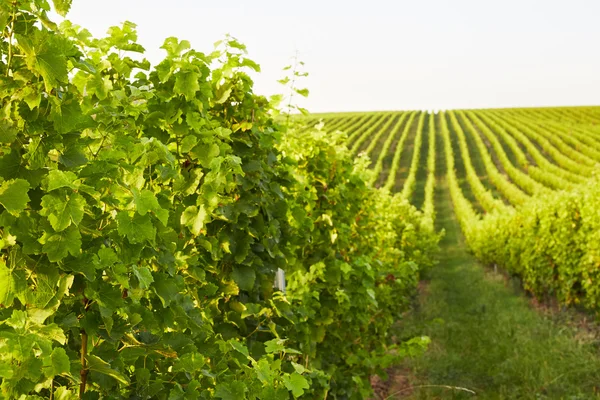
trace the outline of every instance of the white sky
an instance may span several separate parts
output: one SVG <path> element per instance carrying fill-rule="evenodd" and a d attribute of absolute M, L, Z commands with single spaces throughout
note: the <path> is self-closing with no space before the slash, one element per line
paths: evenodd
<path fill-rule="evenodd" d="M 173 36 L 190 41 L 195 49 L 210 53 L 213 43 L 229 33 L 248 45 L 249 57 L 260 64 L 263 72 L 255 78 L 256 92 L 267 95 L 279 92 L 281 88 L 275 81 L 282 76 L 281 68 L 286 65 L 297 49 L 310 75 L 305 84 L 312 93 L 303 104 L 312 112 L 500 107 L 513 106 L 584 105 L 600 104 L 600 0 L 506 0 L 502 1 L 446 0 L 405 1 L 383 0 L 358 1 L 306 0 L 299 1 L 279 0 L 160 0 L 75 0 L 68 19 L 87 28 L 96 36 L 102 36 L 108 27 L 128 20 L 138 25 L 139 41 L 147 50 L 146 57 L 155 64 L 164 54 L 159 48 L 166 37 Z"/>

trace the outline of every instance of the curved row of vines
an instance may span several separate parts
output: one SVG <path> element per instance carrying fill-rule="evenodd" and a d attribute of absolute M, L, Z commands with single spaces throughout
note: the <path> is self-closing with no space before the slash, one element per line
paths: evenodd
<path fill-rule="evenodd" d="M 379 144 L 369 143 L 367 148 L 375 162 L 372 182 L 389 190 L 396 190 L 428 215 L 433 215 L 432 192 L 435 151 L 446 152 L 448 183 L 455 211 L 470 249 L 482 262 L 499 265 L 521 278 L 526 289 L 539 297 L 552 296 L 567 304 L 581 304 L 596 312 L 600 306 L 600 236 L 600 210 L 597 202 L 600 170 L 600 107 L 565 108 L 474 110 L 462 110 L 432 113 L 402 112 L 398 126 L 383 132 L 359 125 L 363 132 L 373 130 L 371 138 Z M 430 131 L 434 128 L 428 149 L 422 148 L 423 122 L 427 118 Z M 420 196 L 415 195 L 415 177 L 422 172 L 428 176 Z M 435 148 L 435 136 L 444 147 L 441 151 Z M 421 151 L 429 151 L 426 162 Z M 355 137 L 349 132 L 350 146 Z M 332 115 L 344 121 L 344 115 Z M 399 126 L 403 124 L 403 131 L 399 137 Z M 372 150 L 378 148 L 381 153 L 373 154 Z M 364 113 L 363 119 L 372 114 Z M 364 136 L 361 143 L 368 143 Z"/>

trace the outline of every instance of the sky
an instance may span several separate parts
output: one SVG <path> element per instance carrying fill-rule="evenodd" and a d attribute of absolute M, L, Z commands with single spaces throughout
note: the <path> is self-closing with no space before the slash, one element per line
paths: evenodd
<path fill-rule="evenodd" d="M 213 50 L 213 43 L 228 33 L 247 45 L 249 57 L 261 65 L 262 72 L 254 76 L 256 93 L 269 95 L 283 91 L 275 81 L 283 76 L 282 68 L 298 53 L 309 75 L 302 84 L 310 90 L 310 97 L 298 103 L 313 112 L 514 107 L 584 105 L 600 105 L 600 22 L 600 0 L 507 0 L 501 1 L 445 0 L 372 0 L 368 1 L 308 0 L 297 1 L 281 0 L 160 0 L 75 0 L 67 18 L 91 31 L 95 37 L 103 36 L 109 27 L 129 20 L 137 24 L 140 43 L 147 49 L 146 57 L 154 64 L 161 60 L 164 53 L 160 48 L 165 38 L 172 36 L 189 40 L 196 50 L 208 53 Z"/>

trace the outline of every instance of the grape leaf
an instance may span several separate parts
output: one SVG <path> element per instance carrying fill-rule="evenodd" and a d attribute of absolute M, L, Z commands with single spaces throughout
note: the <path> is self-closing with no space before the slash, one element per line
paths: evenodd
<path fill-rule="evenodd" d="M 243 344 L 234 339 L 230 339 L 228 342 L 235 350 L 244 355 L 247 357 L 249 357 L 249 352 L 247 347 Z"/>
<path fill-rule="evenodd" d="M 233 381 L 235 382 L 223 383 L 217 384 L 214 396 L 223 400 L 237 400 L 245 398 L 245 393 L 247 390 L 246 386 L 240 381 Z"/>
<path fill-rule="evenodd" d="M 171 302 L 175 301 L 179 292 L 179 275 L 172 277 L 167 274 L 163 273 L 154 273 L 153 276 L 154 280 L 154 284 L 152 286 L 155 292 L 159 297 L 164 307 L 168 307 L 171 303 Z"/>
<path fill-rule="evenodd" d="M 141 288 L 146 289 L 150 287 L 150 286 L 154 281 L 154 279 L 150 271 L 147 267 L 141 266 L 133 265 L 133 270 L 134 274 L 138 280 Z"/>
<path fill-rule="evenodd" d="M 0 143 L 10 143 L 14 141 L 17 137 L 18 131 L 14 126 L 14 124 L 9 120 L 3 120 L 0 124 Z"/>
<path fill-rule="evenodd" d="M 265 358 L 261 358 L 258 362 L 253 365 L 253 368 L 255 371 L 259 380 L 266 385 L 272 385 L 275 378 L 275 373 L 272 371 L 270 363 Z"/>
<path fill-rule="evenodd" d="M 5 378 L 10 379 L 14 376 L 14 372 L 10 364 L 11 363 L 4 362 L 0 362 L 0 378 Z"/>
<path fill-rule="evenodd" d="M 66 386 L 61 386 L 56 389 L 54 393 L 54 400 L 74 400 L 78 398 L 76 394 L 71 390 L 68 390 Z"/>
<path fill-rule="evenodd" d="M 70 373 L 70 360 L 66 352 L 63 348 L 55 348 L 48 359 L 44 360 L 45 364 L 44 369 L 44 375 L 48 377 L 53 377 L 65 373 Z"/>
<path fill-rule="evenodd" d="M 204 225 L 207 215 L 206 211 L 203 205 L 199 206 L 201 207 L 191 206 L 187 207 L 181 215 L 180 221 L 182 225 L 188 227 L 191 232 L 196 236 L 200 235 L 202 229 Z"/>
<path fill-rule="evenodd" d="M 123 236 L 126 236 L 131 243 L 142 243 L 145 241 L 154 242 L 156 234 L 156 229 L 152 223 L 149 215 L 140 215 L 136 213 L 132 218 L 128 211 L 122 211 L 117 214 L 118 233 Z"/>
<path fill-rule="evenodd" d="M 80 105 L 73 101 L 66 103 L 62 103 L 56 106 L 53 106 L 51 115 L 52 121 L 53 119 L 55 129 L 60 133 L 67 133 L 72 132 L 93 126 L 93 120 L 82 112 Z"/>
<path fill-rule="evenodd" d="M 129 384 L 129 379 L 123 374 L 115 369 L 111 368 L 110 364 L 98 357 L 94 355 L 88 354 L 86 358 L 88 365 L 88 370 L 95 372 L 111 377 L 124 384 Z"/>
<path fill-rule="evenodd" d="M 82 220 L 86 203 L 85 199 L 77 193 L 73 193 L 68 200 L 65 200 L 56 194 L 50 194 L 42 197 L 42 209 L 40 214 L 47 217 L 54 230 L 59 232 L 65 229 L 71 225 L 71 223 L 78 225 Z"/>
<path fill-rule="evenodd" d="M 284 339 L 280 339 L 276 338 L 265 342 L 265 352 L 268 353 L 277 353 L 281 352 L 285 350 L 285 348 L 284 344 L 286 340 Z"/>
<path fill-rule="evenodd" d="M 250 291 L 254 286 L 255 281 L 256 277 L 256 272 L 252 267 L 244 266 L 234 266 L 232 274 L 233 279 L 242 290 Z"/>
<path fill-rule="evenodd" d="M 199 82 L 200 74 L 192 71 L 180 71 L 176 76 L 176 81 L 174 87 L 174 93 L 179 94 L 183 94 L 187 100 L 191 100 L 195 98 L 195 95 L 198 90 L 200 90 Z"/>
<path fill-rule="evenodd" d="M 19 45 L 23 51 L 28 68 L 42 76 L 47 91 L 49 92 L 63 82 L 66 82 L 68 78 L 67 71 L 67 60 L 63 45 L 59 36 L 53 35 L 43 31 L 37 30 L 31 37 L 25 36 L 17 35 Z"/>
<path fill-rule="evenodd" d="M 53 0 L 53 2 L 56 12 L 60 15 L 64 17 L 69 11 L 71 6 L 72 0 Z"/>
<path fill-rule="evenodd" d="M 310 387 L 306 379 L 301 375 L 295 372 L 290 375 L 284 375 L 283 380 L 286 387 L 296 397 L 302 396 L 304 393 L 304 389 L 308 389 Z"/>
<path fill-rule="evenodd" d="M 5 265 L 4 261 L 0 261 L 0 307 L 8 307 L 12 306 L 13 300 L 15 295 L 14 286 L 11 270 Z"/>
<path fill-rule="evenodd" d="M 0 202 L 10 214 L 17 216 L 26 208 L 30 199 L 27 193 L 31 185 L 26 180 L 20 179 L 11 180 L 3 182 L 0 188 Z"/>
<path fill-rule="evenodd" d="M 162 224 L 166 226 L 168 222 L 168 218 L 169 214 L 168 210 L 161 208 L 155 195 L 152 191 L 145 189 L 140 192 L 139 190 L 133 188 L 134 201 L 138 213 L 143 216 L 152 211 L 156 217 L 160 220 Z"/>
<path fill-rule="evenodd" d="M 66 230 L 49 235 L 46 239 L 46 241 L 42 248 L 42 251 L 47 254 L 48 258 L 51 262 L 59 261 L 65 258 L 69 254 L 77 257 L 80 253 L 82 243 L 81 239 L 81 235 L 78 228 L 74 226 L 70 226 Z"/>
<path fill-rule="evenodd" d="M 145 215 L 149 211 L 153 211 L 160 208 L 158 201 L 154 193 L 149 190 L 145 189 L 140 192 L 139 190 L 133 188 L 134 201 L 136 205 L 137 211 L 141 216 Z"/>
<path fill-rule="evenodd" d="M 72 189 L 76 189 L 79 187 L 79 183 L 77 181 L 77 176 L 73 172 L 67 171 L 55 170 L 51 170 L 48 174 L 46 181 L 47 191 L 52 191 L 63 187 L 67 187 Z"/>
<path fill-rule="evenodd" d="M 183 40 L 179 41 L 176 37 L 170 37 L 166 38 L 163 44 L 160 48 L 165 49 L 170 56 L 179 56 L 184 51 L 191 48 L 190 42 L 187 40 Z"/>

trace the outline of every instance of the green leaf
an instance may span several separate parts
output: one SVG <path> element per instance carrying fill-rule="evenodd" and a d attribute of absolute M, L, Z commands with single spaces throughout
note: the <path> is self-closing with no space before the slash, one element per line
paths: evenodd
<path fill-rule="evenodd" d="M 88 160 L 84 152 L 77 148 L 69 148 L 59 156 L 59 162 L 67 168 L 71 169 L 80 166 L 85 165 L 88 161 Z"/>
<path fill-rule="evenodd" d="M 286 348 L 284 345 L 287 339 L 276 338 L 269 341 L 265 342 L 265 349 L 266 353 L 275 353 L 284 352 L 292 354 L 301 354 L 301 352 L 297 350 L 290 348 Z"/>
<path fill-rule="evenodd" d="M 11 367 L 10 363 L 2 362 L 0 362 L 0 378 L 4 378 L 9 379 L 13 378 L 14 374 L 14 372 L 12 368 Z"/>
<path fill-rule="evenodd" d="M 73 189 L 77 189 L 79 186 L 79 182 L 77 181 L 77 177 L 73 172 L 57 170 L 51 170 L 48 175 L 46 179 L 46 183 L 47 191 L 52 191 L 63 187 L 67 187 Z"/>
<path fill-rule="evenodd" d="M 136 189 L 133 190 L 134 197 L 134 201 L 136 205 L 138 213 L 141 215 L 145 215 L 148 211 L 152 211 L 160 208 L 158 201 L 154 193 L 149 190 L 145 189 L 140 192 Z"/>
<path fill-rule="evenodd" d="M 182 387 L 177 382 L 174 387 L 170 390 L 169 395 L 167 400 L 184 400 L 185 392 L 184 392 Z"/>
<path fill-rule="evenodd" d="M 303 365 L 296 363 L 292 361 L 291 363 L 294 369 L 297 373 L 302 374 L 306 371 L 306 369 Z"/>
<path fill-rule="evenodd" d="M 118 233 L 122 236 L 126 236 L 131 243 L 142 243 L 146 241 L 154 242 L 156 234 L 156 229 L 152 223 L 149 215 L 140 215 L 136 213 L 132 218 L 128 211 L 122 211 L 118 213 L 116 218 L 118 226 Z"/>
<path fill-rule="evenodd" d="M 40 104 L 42 101 L 42 92 L 35 87 L 26 87 L 23 91 L 23 99 L 31 111 L 32 110 L 40 106 Z"/>
<path fill-rule="evenodd" d="M 309 389 L 310 387 L 306 379 L 301 375 L 295 372 L 290 375 L 284 375 L 283 380 L 286 387 L 296 397 L 302 396 L 304 393 L 304 389 Z"/>
<path fill-rule="evenodd" d="M 65 373 L 70 373 L 70 360 L 66 352 L 63 348 L 55 348 L 52 352 L 49 358 L 50 363 L 47 365 L 45 365 L 44 371 L 44 375 L 48 377 L 53 377 Z"/>
<path fill-rule="evenodd" d="M 180 151 L 185 154 L 186 153 L 187 153 L 197 144 L 198 140 L 196 136 L 191 134 L 186 136 L 182 139 L 180 147 Z"/>
<path fill-rule="evenodd" d="M 64 17 L 69 11 L 71 6 L 72 0 L 53 0 L 53 2 L 56 12 L 60 15 Z"/>
<path fill-rule="evenodd" d="M 179 41 L 176 37 L 170 37 L 165 40 L 163 44 L 160 48 L 165 49 L 170 56 L 179 56 L 184 51 L 191 48 L 190 42 L 186 40 Z"/>
<path fill-rule="evenodd" d="M 116 370 L 111 368 L 110 364 L 98 357 L 94 355 L 87 355 L 86 358 L 89 370 L 98 373 L 111 377 L 123 384 L 129 384 L 129 380 L 127 376 Z"/>
<path fill-rule="evenodd" d="M 304 97 L 307 97 L 309 94 L 309 90 L 305 88 L 303 89 L 294 89 L 296 93 Z"/>
<path fill-rule="evenodd" d="M 18 132 L 13 123 L 9 120 L 3 120 L 0 124 L 0 143 L 12 143 L 16 139 Z"/>
<path fill-rule="evenodd" d="M 192 371 L 199 371 L 202 367 L 206 365 L 206 361 L 205 357 L 201 354 L 196 352 L 187 353 L 179 357 L 174 366 L 174 371 L 185 371 L 183 372 Z"/>
<path fill-rule="evenodd" d="M 99 268 L 105 269 L 120 261 L 117 255 L 113 249 L 109 248 L 102 248 L 98 251 L 97 258 L 97 263 Z"/>
<path fill-rule="evenodd" d="M 166 226 L 168 222 L 168 211 L 161 208 L 156 197 L 154 193 L 149 190 L 145 189 L 140 192 L 139 190 L 133 188 L 134 201 L 136 205 L 137 212 L 141 215 L 146 215 L 150 211 L 154 212 L 155 216 Z"/>
<path fill-rule="evenodd" d="M 17 35 L 17 40 L 26 57 L 25 60 L 29 69 L 42 76 L 47 91 L 49 92 L 60 84 L 68 81 L 67 66 L 67 58 L 63 41 L 68 39 L 42 31 L 37 31 L 32 37 Z"/>
<path fill-rule="evenodd" d="M 59 232 L 65 229 L 71 225 L 71 223 L 78 225 L 83 218 L 86 202 L 84 198 L 77 193 L 73 193 L 66 201 L 60 196 L 56 194 L 50 194 L 42 197 L 42 209 L 40 214 L 47 217 L 54 230 Z"/>
<path fill-rule="evenodd" d="M 228 342 L 235 350 L 247 357 L 249 357 L 249 353 L 248 349 L 245 345 L 234 339 L 230 339 Z"/>
<path fill-rule="evenodd" d="M 177 275 L 174 277 L 169 276 L 168 274 L 162 273 L 153 273 L 154 283 L 152 287 L 160 299 L 164 307 L 168 307 L 177 297 L 180 290 L 180 285 L 182 281 L 180 280 L 181 276 Z"/>
<path fill-rule="evenodd" d="M 45 239 L 45 243 L 42 248 L 42 251 L 47 254 L 48 258 L 51 262 L 56 262 L 62 260 L 69 254 L 77 257 L 80 253 L 82 243 L 81 239 L 81 235 L 78 228 L 75 226 L 71 226 L 65 230 L 50 235 Z"/>
<path fill-rule="evenodd" d="M 109 92 L 113 90 L 113 86 L 109 76 L 103 76 L 99 73 L 94 75 L 88 80 L 87 85 L 90 91 L 90 94 L 95 94 L 99 100 L 105 100 L 108 96 Z"/>
<path fill-rule="evenodd" d="M 154 279 L 149 268 L 143 266 L 139 267 L 137 265 L 133 265 L 133 270 L 134 274 L 138 280 L 142 289 L 146 289 L 150 287 L 150 286 L 154 281 Z"/>
<path fill-rule="evenodd" d="M 265 352 L 270 354 L 273 353 L 277 353 L 282 352 L 286 349 L 285 348 L 284 344 L 286 340 L 277 338 L 265 342 Z"/>
<path fill-rule="evenodd" d="M 267 359 L 261 358 L 258 362 L 253 365 L 253 367 L 256 373 L 258 378 L 263 384 L 268 385 L 272 385 L 275 378 L 275 373 L 271 369 L 271 365 Z"/>
<path fill-rule="evenodd" d="M 180 220 L 181 224 L 189 228 L 192 233 L 197 236 L 200 235 L 202 229 L 207 218 L 207 214 L 205 209 L 203 205 L 199 206 L 201 207 L 191 206 L 187 207 L 182 214 Z"/>
<path fill-rule="evenodd" d="M 54 122 L 54 126 L 58 133 L 64 134 L 82 130 L 93 126 L 94 122 L 90 117 L 84 114 L 79 104 L 73 101 L 57 103 L 52 106 L 51 118 Z"/>
<path fill-rule="evenodd" d="M 303 107 L 296 106 L 295 108 L 302 113 L 302 115 L 306 116 L 310 115 L 310 112 L 305 108 L 301 108 Z"/>
<path fill-rule="evenodd" d="M 217 384 L 214 396 L 221 399 L 226 400 L 242 400 L 246 398 L 245 393 L 247 389 L 243 382 L 237 381 L 233 381 L 235 382 L 221 383 Z"/>
<path fill-rule="evenodd" d="M 16 180 L 4 181 L 0 187 L 0 202 L 10 214 L 17 216 L 26 208 L 30 199 L 27 193 L 31 185 L 26 180 L 20 179 L 14 179 Z"/>
<path fill-rule="evenodd" d="M 251 267 L 247 266 L 234 266 L 232 274 L 233 279 L 242 290 L 249 291 L 253 289 L 256 278 L 256 274 L 255 270 Z"/>
<path fill-rule="evenodd" d="M 73 390 L 68 390 L 66 386 L 61 386 L 56 389 L 54 393 L 54 400 L 74 400 L 78 399 L 78 397 Z"/>
<path fill-rule="evenodd" d="M 176 74 L 176 79 L 173 91 L 176 94 L 183 94 L 187 100 L 191 100 L 195 98 L 196 92 L 200 90 L 199 82 L 200 74 L 196 72 L 190 71 L 181 71 Z"/>
<path fill-rule="evenodd" d="M 226 83 L 228 84 L 222 86 L 218 88 L 215 94 L 215 98 L 214 102 L 217 104 L 223 104 L 229 97 L 232 91 L 233 87 L 234 86 L 230 83 Z"/>
<path fill-rule="evenodd" d="M 3 260 L 0 260 L 0 307 L 6 308 L 12 306 L 14 298 L 16 294 L 15 287 L 15 283 L 13 279 L 11 271 L 5 264 Z"/>
<path fill-rule="evenodd" d="M 38 329 L 39 336 L 46 338 L 50 340 L 54 340 L 63 345 L 66 343 L 66 338 L 63 330 L 57 325 L 57 324 L 53 323 L 49 325 L 44 325 Z"/>
<path fill-rule="evenodd" d="M 190 151 L 190 155 L 194 158 L 199 160 L 200 164 L 204 167 L 208 168 L 212 160 L 213 160 L 220 155 L 220 150 L 219 146 L 215 143 L 209 143 L 211 144 L 203 143 L 199 143 Z"/>
<path fill-rule="evenodd" d="M 253 61 L 249 59 L 246 58 L 242 61 L 241 66 L 245 66 L 248 67 L 257 72 L 260 72 L 261 70 L 260 65 Z"/>

